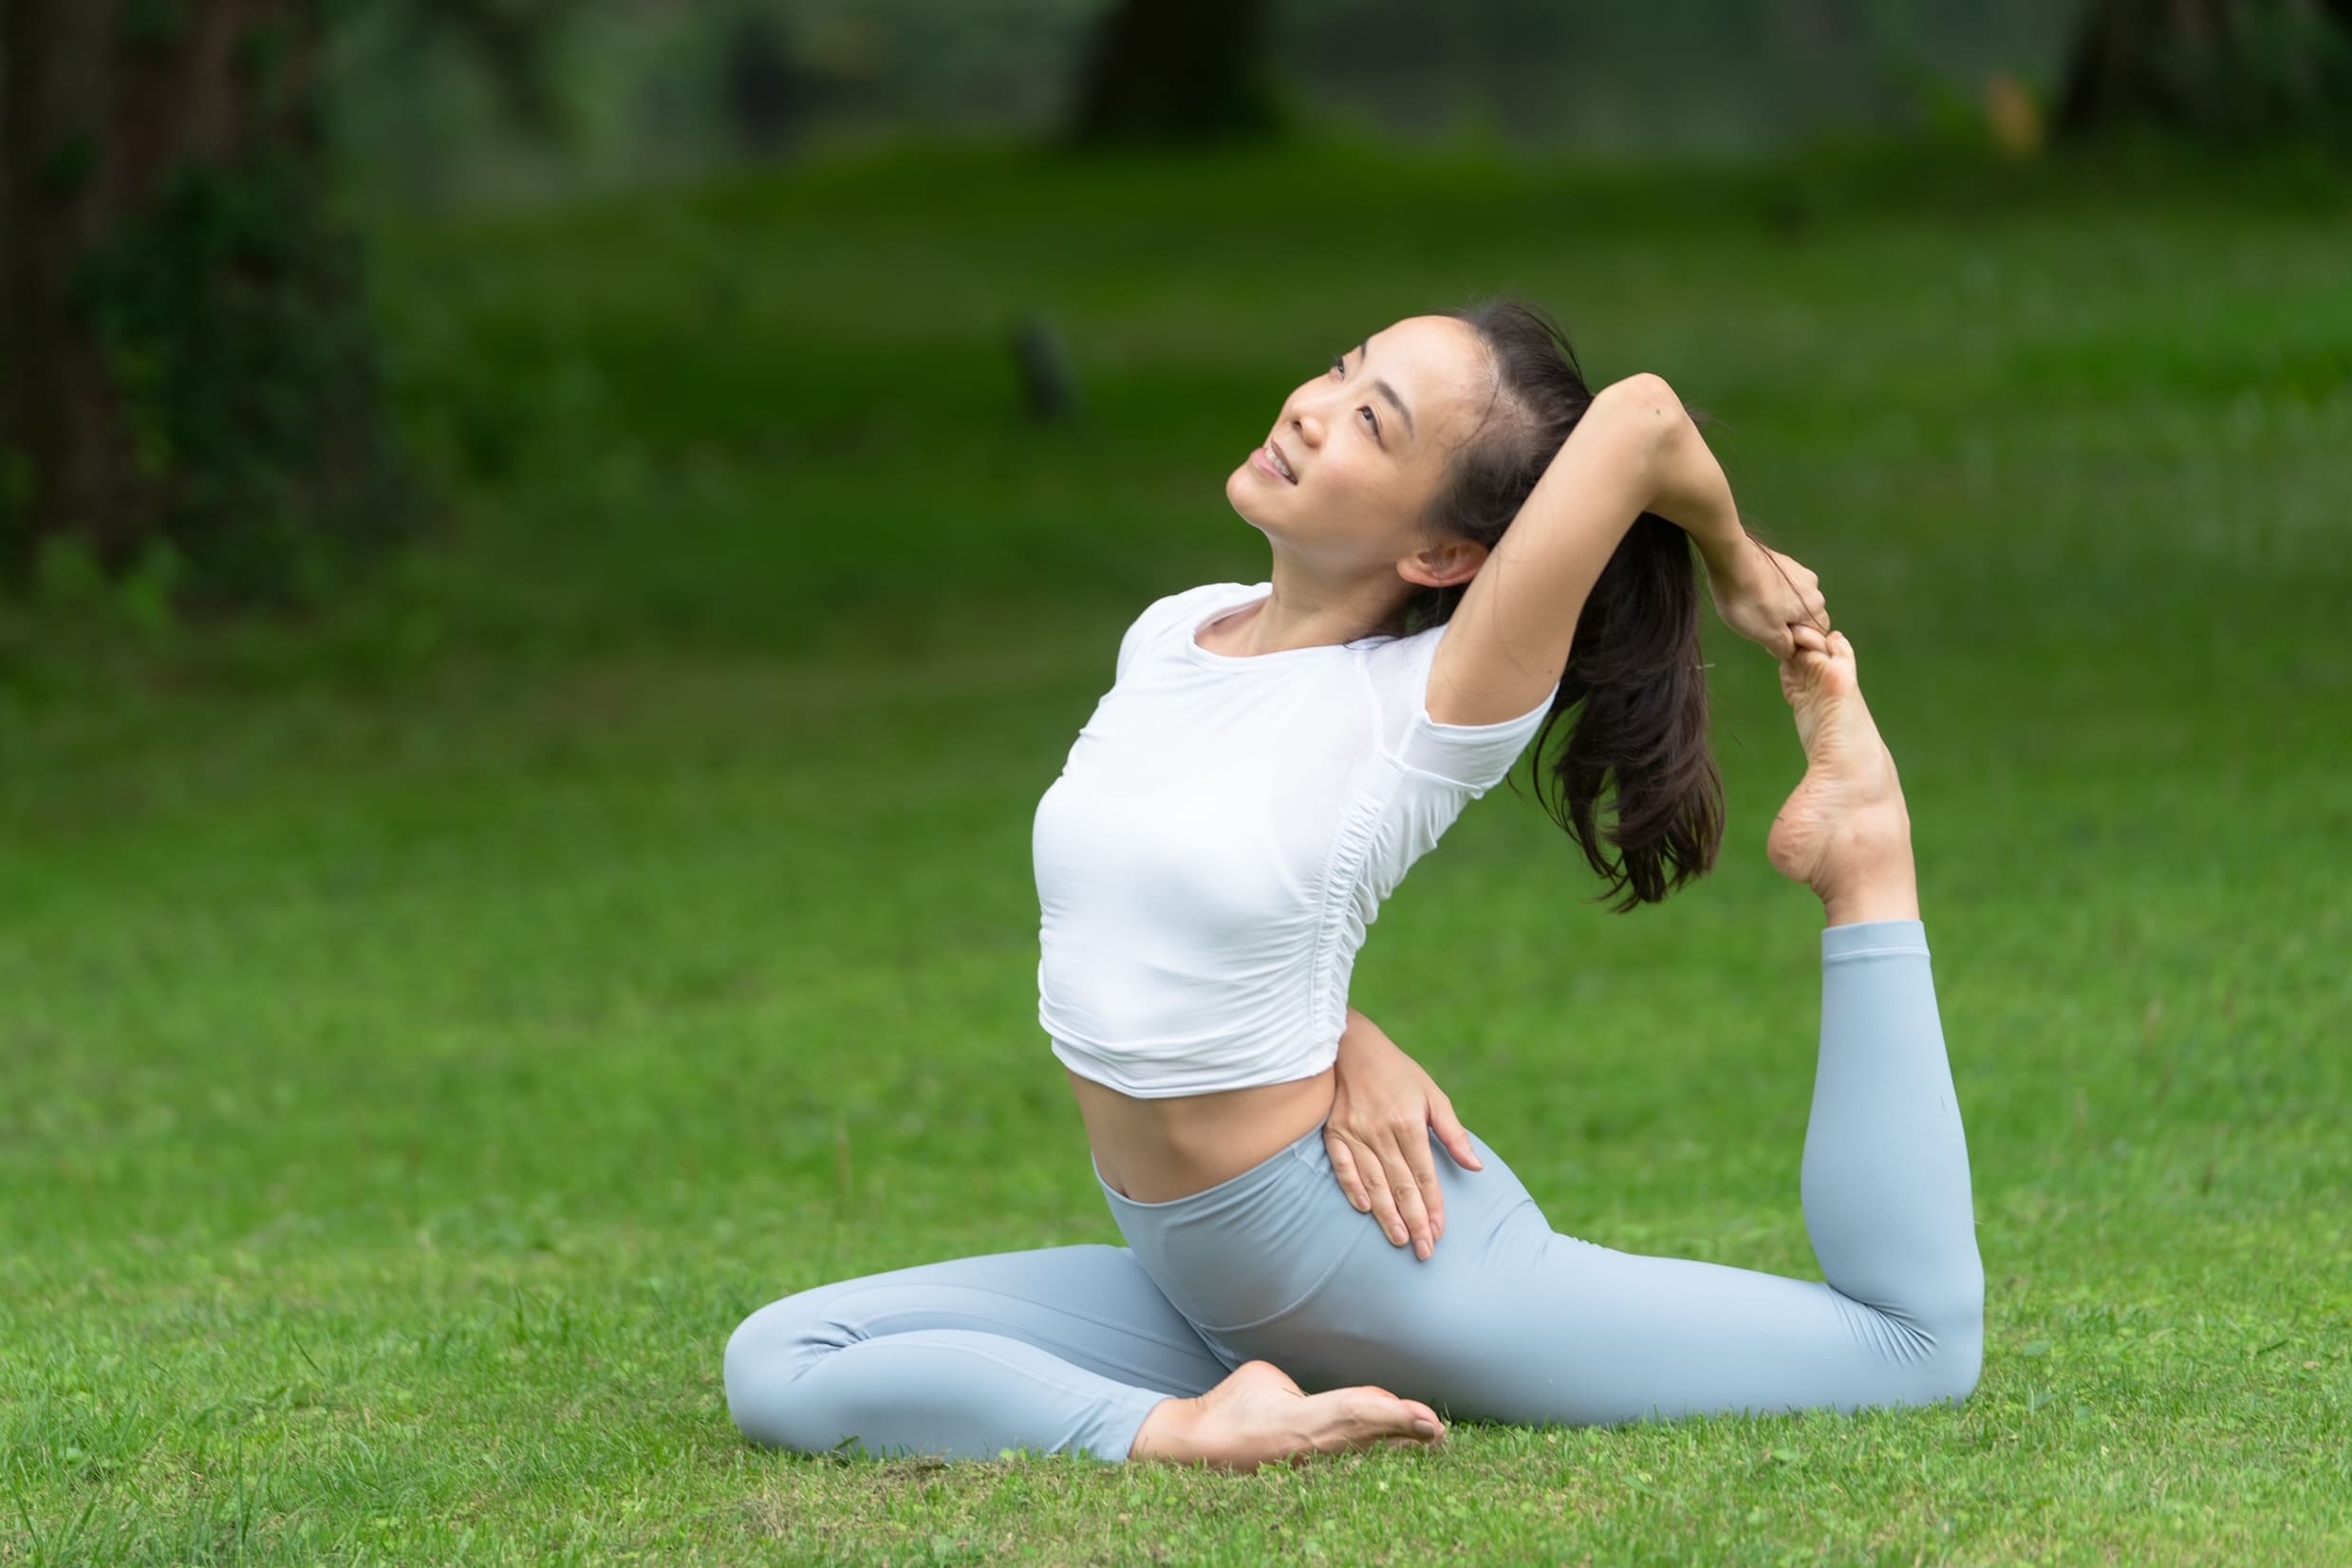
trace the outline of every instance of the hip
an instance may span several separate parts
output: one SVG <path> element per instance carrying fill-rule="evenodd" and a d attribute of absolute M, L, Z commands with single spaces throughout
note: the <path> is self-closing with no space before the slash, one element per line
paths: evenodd
<path fill-rule="evenodd" d="M 1166 1202 L 1139 1202 L 1097 1179 L 1129 1248 L 1158 1288 L 1228 1365 L 1264 1355 L 1308 1382 L 1298 1347 L 1382 1324 L 1382 1338 L 1408 1332 L 1425 1307 L 1474 1300 L 1540 1251 L 1550 1230 L 1521 1182 L 1502 1159 L 1473 1135 L 1484 1169 L 1465 1171 L 1432 1139 L 1432 1152 L 1446 1204 L 1447 1235 L 1427 1261 L 1390 1241 L 1373 1216 L 1356 1211 L 1336 1184 L 1319 1121 L 1259 1164 L 1207 1189 Z"/>

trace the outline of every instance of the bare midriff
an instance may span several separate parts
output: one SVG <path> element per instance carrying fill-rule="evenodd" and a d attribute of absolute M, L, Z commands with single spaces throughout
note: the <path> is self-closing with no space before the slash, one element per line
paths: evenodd
<path fill-rule="evenodd" d="M 1195 1095 L 1151 1098 L 1132 1097 L 1073 1073 L 1069 1073 L 1097 1167 L 1106 1184 L 1125 1197 L 1143 1203 L 1167 1202 L 1202 1191 L 1260 1165 L 1327 1119 L 1335 1096 L 1335 1068 L 1292 1082 Z"/>

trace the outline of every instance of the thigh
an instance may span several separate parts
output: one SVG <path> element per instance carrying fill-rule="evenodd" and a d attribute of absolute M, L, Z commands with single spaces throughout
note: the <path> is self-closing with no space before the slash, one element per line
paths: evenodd
<path fill-rule="evenodd" d="M 1201 1393 L 1226 1376 L 1226 1368 L 1124 1247 L 1089 1244 L 985 1255 L 913 1266 L 814 1287 L 759 1309 L 737 1331 L 728 1355 L 779 1353 L 802 1359 L 895 1334 L 942 1329 L 971 1331 L 1016 1339 L 1113 1381 L 1187 1396 Z"/>
<path fill-rule="evenodd" d="M 1912 1381 L 1927 1398 L 1931 1382 L 1913 1376 L 1922 1357 L 1876 1314 L 1821 1283 L 1708 1262 L 1624 1252 L 1529 1225 L 1527 1235 L 1510 1239 L 1475 1286 L 1428 1302 L 1427 1319 L 1439 1335 L 1436 1352 L 1412 1362 L 1462 1413 L 1512 1422 L 1596 1425 L 1709 1414 L 1765 1413 L 1903 1401 Z"/>
<path fill-rule="evenodd" d="M 1276 1361 L 1311 1388 L 1373 1382 L 1456 1417 L 1588 1425 L 1697 1414 L 1928 1401 L 1939 1386 L 1917 1339 L 1825 1284 L 1706 1262 L 1625 1253 L 1556 1232 L 1505 1164 L 1481 1141 L 1482 1173 L 1440 1167 L 1447 1205 L 1447 1233 L 1427 1263 L 1384 1241 L 1357 1248 L 1294 1315 L 1227 1347 Z"/>
<path fill-rule="evenodd" d="M 1390 1241 L 1376 1219 L 1353 1208 L 1334 1177 L 1323 1139 L 1301 1140 L 1262 1192 L 1191 1215 L 1179 1204 L 1158 1205 L 1167 1215 L 1124 1216 L 1130 1241 L 1164 1289 L 1228 1365 L 1255 1357 L 1273 1361 L 1312 1391 L 1368 1383 L 1437 1404 L 1433 1391 L 1463 1390 L 1465 1364 L 1483 1365 L 1482 1336 L 1493 1334 L 1498 1293 L 1506 1292 L 1532 1238 L 1550 1235 L 1532 1196 L 1507 1164 L 1473 1134 L 1484 1169 L 1465 1171 L 1432 1139 L 1432 1156 L 1445 1198 L 1446 1234 L 1427 1262 Z M 1265 1309 L 1248 1316 L 1209 1316 L 1206 1308 L 1253 1301 Z"/>

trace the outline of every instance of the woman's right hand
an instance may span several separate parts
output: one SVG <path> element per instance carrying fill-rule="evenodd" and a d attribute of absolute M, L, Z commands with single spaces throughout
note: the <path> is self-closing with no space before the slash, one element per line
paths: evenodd
<path fill-rule="evenodd" d="M 1334 1107 L 1325 1127 L 1325 1142 L 1335 1178 L 1353 1207 L 1376 1217 L 1393 1245 L 1412 1244 L 1417 1257 L 1427 1261 L 1444 1230 L 1443 1198 L 1428 1135 L 1432 1128 L 1456 1163 L 1472 1171 L 1484 1168 L 1469 1135 L 1455 1116 L 1449 1100 L 1419 1064 L 1365 1016 L 1352 1008 L 1340 1044 Z"/>
<path fill-rule="evenodd" d="M 1809 625 L 1825 634 L 1831 626 L 1817 575 L 1792 557 L 1777 552 L 1748 534 L 1733 560 L 1707 562 L 1711 593 L 1723 622 L 1742 636 L 1764 646 L 1778 661 L 1786 662 L 1795 653 L 1791 626 Z"/>

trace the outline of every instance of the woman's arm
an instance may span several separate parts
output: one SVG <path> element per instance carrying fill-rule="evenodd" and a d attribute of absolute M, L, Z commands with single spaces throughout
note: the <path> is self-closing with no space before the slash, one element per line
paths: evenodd
<path fill-rule="evenodd" d="M 1655 513 L 1689 532 L 1711 570 L 1721 562 L 1727 569 L 1744 559 L 1749 540 L 1740 522 L 1727 476 L 1680 400 L 1661 377 L 1645 373 L 1615 384 L 1630 407 L 1651 432 L 1649 474 L 1652 493 L 1641 510 Z"/>
<path fill-rule="evenodd" d="M 1727 478 L 1680 401 L 1662 377 L 1644 372 L 1602 388 L 1542 475 L 1520 513 L 1465 589 L 1432 666 L 1428 696 L 1429 717 L 1440 723 L 1496 724 L 1526 714 L 1548 695 L 1562 678 L 1578 618 L 1595 583 L 1637 517 L 1646 511 L 1665 517 L 1692 534 L 1722 602 L 1761 601 L 1759 620 L 1795 606 L 1799 594 L 1768 595 L 1768 582 L 1781 575 L 1741 526 Z"/>
<path fill-rule="evenodd" d="M 1368 1017 L 1351 1006 L 1339 1048 L 1335 1104 L 1325 1127 L 1325 1142 L 1336 1180 L 1353 1206 L 1375 1217 L 1393 1245 L 1412 1244 L 1418 1258 L 1427 1260 L 1444 1231 L 1443 1197 L 1428 1136 L 1433 1128 L 1455 1162 L 1472 1171 L 1484 1168 L 1466 1131 L 1455 1116 L 1450 1102 L 1426 1072 Z"/>

